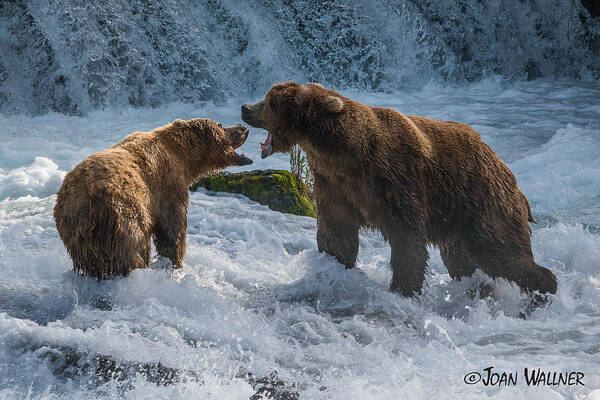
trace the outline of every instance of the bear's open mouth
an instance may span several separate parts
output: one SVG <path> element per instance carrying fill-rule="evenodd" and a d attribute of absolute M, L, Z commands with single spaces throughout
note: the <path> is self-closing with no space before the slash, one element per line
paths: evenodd
<path fill-rule="evenodd" d="M 233 149 L 236 149 L 242 146 L 248 138 L 249 130 L 248 128 L 245 128 L 243 132 L 237 137 L 232 138 L 232 144 Z"/>
<path fill-rule="evenodd" d="M 264 143 L 262 142 L 260 143 L 261 147 L 261 158 L 263 159 L 267 157 L 273 153 L 272 136 L 270 131 L 268 131 L 268 135 Z"/>
<path fill-rule="evenodd" d="M 246 141 L 248 137 L 249 133 L 249 129 L 245 128 L 243 132 L 238 136 L 232 137 L 232 141 L 231 145 L 234 151 L 233 151 L 237 159 L 237 162 L 239 166 L 252 164 L 254 162 L 246 156 L 243 152 L 240 154 L 235 151 L 237 149 L 243 145 Z"/>
<path fill-rule="evenodd" d="M 240 166 L 249 165 L 253 163 L 254 162 L 243 153 L 240 154 L 234 151 L 234 153 L 236 157 L 237 165 Z"/>

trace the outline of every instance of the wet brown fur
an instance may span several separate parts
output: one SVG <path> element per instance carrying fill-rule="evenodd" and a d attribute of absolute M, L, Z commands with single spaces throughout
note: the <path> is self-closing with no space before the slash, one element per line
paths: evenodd
<path fill-rule="evenodd" d="M 170 258 L 175 267 L 181 267 L 185 252 L 188 198 L 188 188 L 198 177 L 211 171 L 238 164 L 238 155 L 232 150 L 231 141 L 247 136 L 247 128 L 240 125 L 226 128 L 209 119 L 196 119 L 188 121 L 179 120 L 150 132 L 137 132 L 127 136 L 123 141 L 88 157 L 67 174 L 58 193 L 54 214 L 58 232 L 72 259 L 75 271 L 100 279 L 127 275 L 133 269 L 146 267 L 149 261 L 151 236 L 154 241 L 158 254 Z"/>
<path fill-rule="evenodd" d="M 358 253 L 360 227 L 379 229 L 391 246 L 392 289 L 407 295 L 421 292 L 428 258 L 427 244 L 437 245 L 451 277 L 455 279 L 471 275 L 477 267 L 494 278 L 504 278 L 519 285 L 523 290 L 556 293 L 556 278 L 551 271 L 536 264 L 531 250 L 529 221 L 533 222 L 527 198 L 519 188 L 512 172 L 472 128 L 461 123 L 435 120 L 418 116 L 407 116 L 393 109 L 373 107 L 354 101 L 318 84 L 301 85 L 288 82 L 274 85 L 262 102 L 245 106 L 241 117 L 251 125 L 268 129 L 272 134 L 274 151 L 285 152 L 298 143 L 306 153 L 315 179 L 314 183 L 318 220 L 317 240 L 319 249 L 332 255 L 348 268 L 353 267 Z"/>

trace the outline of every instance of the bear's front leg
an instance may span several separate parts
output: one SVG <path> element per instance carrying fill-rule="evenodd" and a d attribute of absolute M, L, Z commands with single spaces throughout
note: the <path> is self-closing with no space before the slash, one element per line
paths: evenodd
<path fill-rule="evenodd" d="M 360 221 L 357 217 L 357 213 L 347 201 L 331 194 L 323 185 L 319 179 L 315 179 L 315 189 L 317 208 L 317 237 L 318 251 L 325 252 L 333 256 L 347 268 L 353 268 L 357 257 L 359 245 L 359 235 Z M 319 181 L 322 185 L 316 185 Z"/>
<path fill-rule="evenodd" d="M 391 260 L 392 278 L 389 290 L 398 291 L 405 296 L 410 296 L 421 293 L 424 281 L 428 257 L 425 239 L 413 234 L 408 234 L 404 235 L 394 235 L 394 237 L 389 239 L 391 248 Z"/>
<path fill-rule="evenodd" d="M 342 264 L 349 268 L 353 268 L 357 257 L 359 245 L 359 226 L 324 216 L 323 217 L 319 211 L 317 237 L 318 251 L 325 252 L 333 256 Z"/>
<path fill-rule="evenodd" d="M 182 268 L 186 245 L 187 213 L 187 204 L 184 205 L 166 207 L 161 210 L 161 214 L 158 218 L 153 235 L 155 246 L 158 254 L 162 256 L 167 257 L 171 260 L 175 268 Z"/>

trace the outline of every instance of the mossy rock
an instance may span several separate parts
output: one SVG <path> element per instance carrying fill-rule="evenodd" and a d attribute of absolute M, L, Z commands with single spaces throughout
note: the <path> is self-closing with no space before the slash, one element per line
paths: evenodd
<path fill-rule="evenodd" d="M 275 211 L 316 218 L 315 205 L 314 201 L 309 197 L 305 186 L 297 177 L 287 170 L 254 170 L 240 173 L 221 173 L 202 178 L 190 187 L 190 191 L 196 191 L 200 186 L 211 191 L 243 194 L 250 199 L 264 205 Z"/>

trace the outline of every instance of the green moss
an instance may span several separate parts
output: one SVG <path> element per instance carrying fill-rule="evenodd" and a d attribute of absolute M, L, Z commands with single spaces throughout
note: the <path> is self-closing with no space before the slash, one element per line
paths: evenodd
<path fill-rule="evenodd" d="M 273 210 L 298 215 L 316 217 L 314 201 L 307 195 L 307 191 L 302 182 L 293 174 L 285 170 L 256 170 L 234 174 L 225 173 L 209 176 L 201 179 L 189 189 L 194 191 L 201 187 L 217 192 L 225 192 L 242 194 L 254 201 L 267 206 Z"/>

